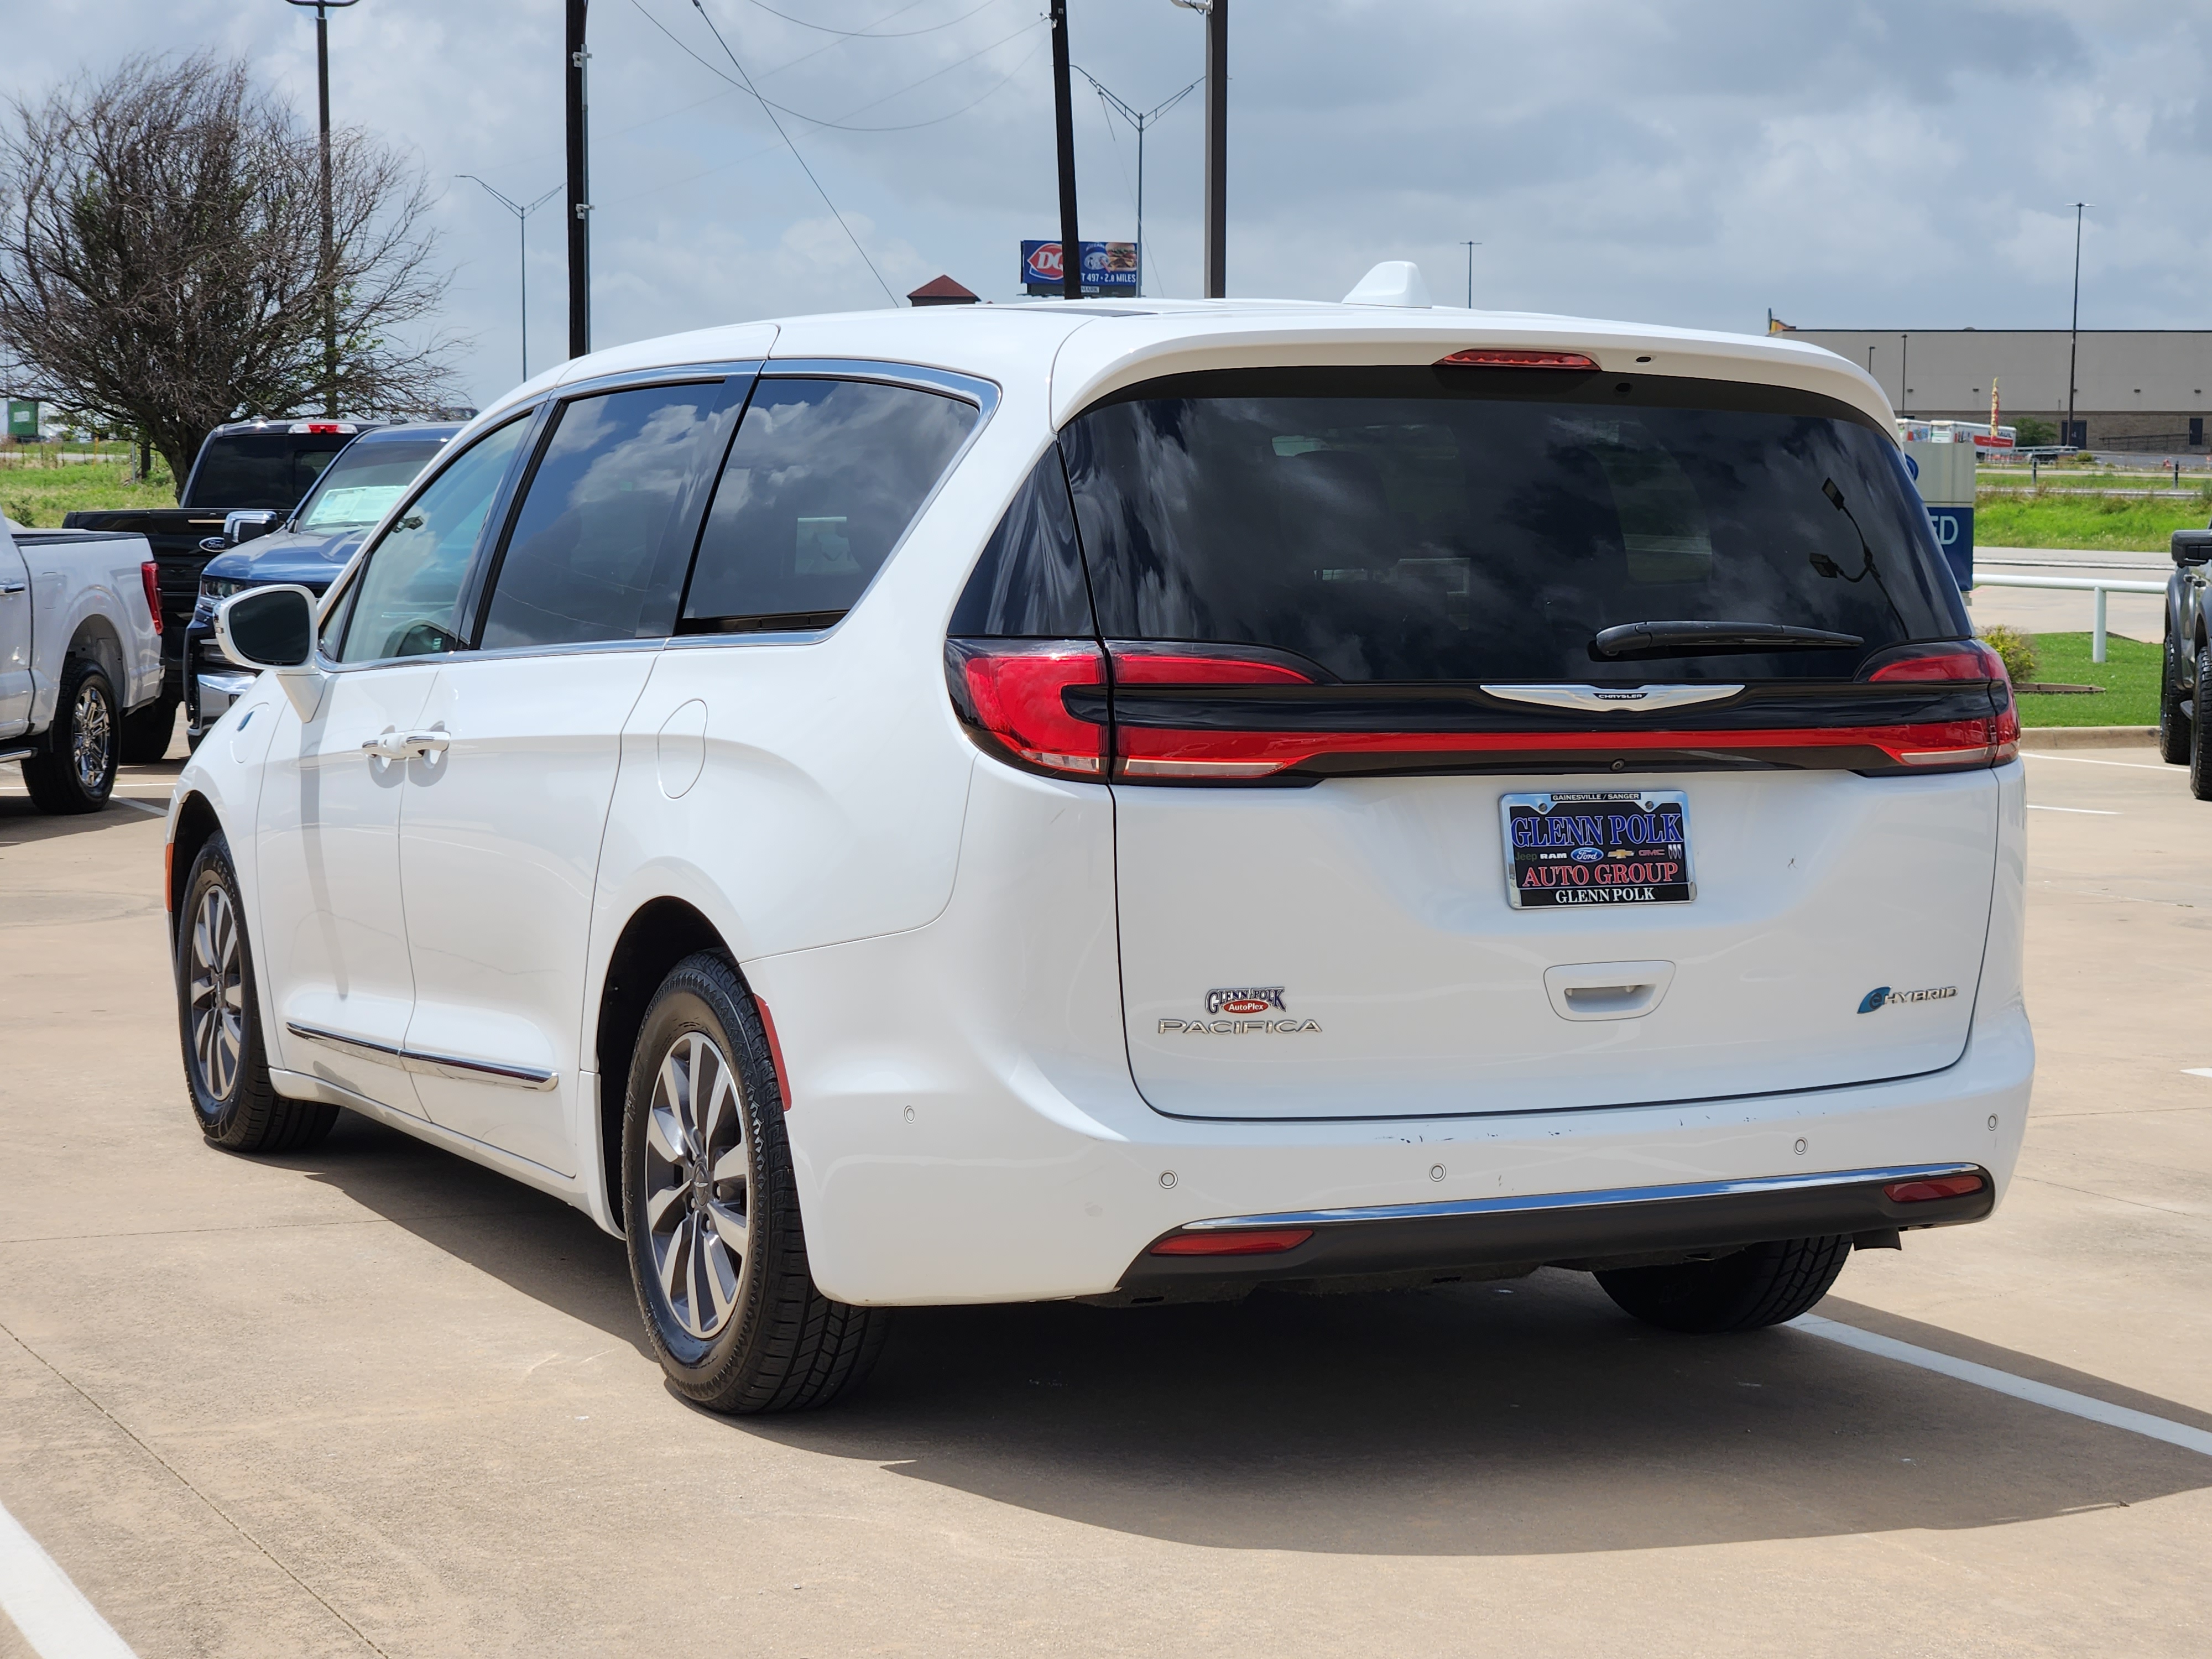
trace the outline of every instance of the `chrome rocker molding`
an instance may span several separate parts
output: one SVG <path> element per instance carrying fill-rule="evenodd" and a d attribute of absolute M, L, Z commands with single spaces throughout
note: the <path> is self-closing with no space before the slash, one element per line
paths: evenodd
<path fill-rule="evenodd" d="M 1864 1245 L 1893 1245 L 1900 1231 L 1980 1220 L 1995 1208 L 1995 1184 L 1987 1170 L 1973 1163 L 1945 1163 L 1670 1185 L 1214 1218 L 1187 1224 L 1165 1237 L 1188 1237 L 1253 1229 L 1308 1229 L 1313 1237 L 1280 1254 L 1226 1256 L 1139 1255 L 1120 1282 L 1122 1297 L 1185 1294 L 1201 1285 L 1348 1279 L 1550 1265 L 1582 1268 L 1702 1257 L 1773 1240 L 1846 1236 Z M 1978 1190 L 1956 1197 L 1899 1204 L 1882 1191 L 1887 1184 L 1959 1174 L 1981 1176 Z"/>
<path fill-rule="evenodd" d="M 492 1082 L 543 1091 L 555 1088 L 559 1073 L 533 1067 L 464 1059 L 382 1043 L 289 1020 L 285 1028 L 290 1035 L 362 1058 L 394 1065 L 410 1072 L 464 1081 Z"/>

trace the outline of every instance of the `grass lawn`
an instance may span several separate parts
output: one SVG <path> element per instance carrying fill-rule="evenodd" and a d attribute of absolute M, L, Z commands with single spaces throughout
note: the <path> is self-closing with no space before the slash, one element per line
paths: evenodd
<path fill-rule="evenodd" d="M 49 466 L 7 465 L 0 468 L 0 512 L 26 526 L 51 528 L 61 525 L 63 514 L 70 510 L 127 507 L 166 507 L 176 505 L 175 489 L 165 465 L 156 457 L 151 482 L 135 485 L 126 482 L 130 470 L 128 462 L 85 462 Z"/>
<path fill-rule="evenodd" d="M 2166 552 L 2173 530 L 2205 527 L 2212 519 L 2212 501 L 2168 499 L 2138 501 L 2122 496 L 2100 497 L 2066 496 L 1984 489 L 1978 491 L 1973 536 L 1978 546 Z"/>
<path fill-rule="evenodd" d="M 2022 694 L 2018 699 L 2024 727 L 2085 726 L 2155 726 L 2158 690 L 2162 656 L 2162 646 L 2107 634 L 2108 661 L 2102 665 L 2092 664 L 2089 632 L 2040 634 L 2034 637 L 2038 681 L 2103 685 L 2105 695 Z"/>

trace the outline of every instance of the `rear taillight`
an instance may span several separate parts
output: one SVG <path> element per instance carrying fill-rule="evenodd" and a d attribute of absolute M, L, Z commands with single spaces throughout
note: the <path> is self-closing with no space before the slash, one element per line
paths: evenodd
<path fill-rule="evenodd" d="M 1868 683 L 1976 682 L 1990 684 L 1993 713 L 1980 741 L 1970 744 L 1899 750 L 1899 760 L 1917 766 L 1971 764 L 1983 759 L 1996 764 L 2016 758 L 2021 732 L 2017 709 L 2004 662 L 1996 651 L 1980 640 L 1908 643 L 1878 654 L 1862 667 L 1859 678 Z"/>
<path fill-rule="evenodd" d="M 1116 776 L 1132 779 L 1244 780 L 1266 777 L 1286 764 L 1273 752 L 1280 734 L 1205 729 L 1194 731 L 1121 724 L 1115 728 Z M 1115 685 L 1146 687 L 1313 684 L 1314 676 L 1290 665 L 1255 654 L 1117 641 L 1110 649 Z"/>
<path fill-rule="evenodd" d="M 1600 365 L 1586 354 L 1565 351 L 1498 348 L 1476 348 L 1460 350 L 1438 360 L 1437 367 L 1487 367 L 1595 371 Z"/>
<path fill-rule="evenodd" d="M 162 611 L 158 584 L 158 564 L 151 560 L 141 563 L 142 581 L 152 620 L 153 630 L 158 635 L 163 632 Z"/>
<path fill-rule="evenodd" d="M 1223 1256 L 1277 1254 L 1292 1249 L 1311 1239 L 1311 1229 L 1241 1229 L 1173 1234 L 1152 1245 L 1149 1255 L 1175 1256 Z"/>
<path fill-rule="evenodd" d="M 1914 1203 L 1964 1196 L 1980 1191 L 1984 1184 L 1982 1176 L 1977 1174 L 1965 1174 L 1890 1183 L 1883 1188 L 1884 1195 L 1895 1203 Z"/>
<path fill-rule="evenodd" d="M 955 702 L 970 728 L 1012 757 L 1033 768 L 1060 775 L 1097 780 L 1104 776 L 1108 728 L 1103 722 L 1104 658 L 1097 645 L 1088 641 L 948 641 L 947 667 Z M 1085 720 L 1069 711 L 1066 693 L 1076 688 L 1094 688 L 1102 708 L 1099 720 Z"/>

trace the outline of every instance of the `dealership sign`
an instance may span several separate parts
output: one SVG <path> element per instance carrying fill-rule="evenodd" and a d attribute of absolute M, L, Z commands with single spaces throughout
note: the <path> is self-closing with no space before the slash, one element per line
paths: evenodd
<path fill-rule="evenodd" d="M 1084 293 L 1097 295 L 1138 294 L 1141 272 L 1137 243 L 1085 241 L 1080 244 L 1082 253 L 1081 283 Z M 1021 244 L 1024 286 L 1031 294 L 1058 295 L 1064 287 L 1061 242 L 1054 240 L 1025 240 Z"/>

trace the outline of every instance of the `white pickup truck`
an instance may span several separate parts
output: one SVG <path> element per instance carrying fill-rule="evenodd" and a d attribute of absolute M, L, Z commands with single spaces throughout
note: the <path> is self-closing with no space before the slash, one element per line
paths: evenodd
<path fill-rule="evenodd" d="M 121 717 L 159 697 L 161 690 L 161 625 L 155 599 L 156 565 L 143 536 L 98 531 L 32 529 L 0 519 L 0 762 L 19 761 L 33 804 L 47 812 L 89 812 L 104 806 L 114 787 Z"/>

